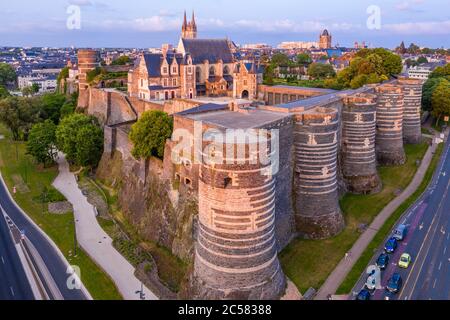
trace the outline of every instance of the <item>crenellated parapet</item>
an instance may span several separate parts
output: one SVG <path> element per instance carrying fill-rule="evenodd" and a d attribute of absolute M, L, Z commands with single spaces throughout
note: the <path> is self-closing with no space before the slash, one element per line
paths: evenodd
<path fill-rule="evenodd" d="M 377 124 L 376 149 L 378 161 L 380 165 L 401 165 L 405 163 L 406 159 L 403 142 L 403 125 L 404 103 L 404 95 L 402 87 L 392 84 L 385 84 L 375 88 L 375 91 L 378 97 L 377 108 Z"/>
<path fill-rule="evenodd" d="M 339 206 L 338 195 L 338 182 L 337 178 L 338 164 L 339 132 L 339 112 L 336 108 L 317 107 L 296 115 L 296 122 L 294 130 L 295 160 L 295 184 L 296 212 L 295 216 L 297 231 L 308 238 L 316 239 L 327 238 L 338 234 L 344 228 L 344 220 Z"/>
<path fill-rule="evenodd" d="M 348 191 L 353 193 L 362 194 L 368 194 L 381 190 L 381 181 L 378 175 L 375 147 L 377 112 L 377 96 L 372 94 L 362 93 L 349 96 L 343 99 L 344 103 L 342 113 L 342 141 L 341 148 L 342 170 L 343 175 Z"/>

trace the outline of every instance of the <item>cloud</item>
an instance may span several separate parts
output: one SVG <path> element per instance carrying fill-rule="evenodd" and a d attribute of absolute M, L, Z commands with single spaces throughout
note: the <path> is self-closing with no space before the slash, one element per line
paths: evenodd
<path fill-rule="evenodd" d="M 395 8 L 399 11 L 419 12 L 420 12 L 424 11 L 418 8 L 419 5 L 424 3 L 426 1 L 424 0 L 414 0 L 408 1 L 410 0 L 405 0 L 401 2 L 400 2 L 395 5 Z"/>
<path fill-rule="evenodd" d="M 94 5 L 93 1 L 89 0 L 70 0 L 67 2 L 71 5 L 84 6 L 92 6 Z"/>
<path fill-rule="evenodd" d="M 391 24 L 386 24 L 382 26 L 384 30 L 398 34 L 407 35 L 450 35 L 450 19 L 445 21 L 438 21 L 418 22 L 414 22 Z"/>

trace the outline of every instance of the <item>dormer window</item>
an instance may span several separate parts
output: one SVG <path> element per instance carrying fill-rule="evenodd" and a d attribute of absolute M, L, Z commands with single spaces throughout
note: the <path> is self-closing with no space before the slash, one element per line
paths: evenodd
<path fill-rule="evenodd" d="M 189 66 L 187 69 L 188 74 L 191 75 L 192 73 L 192 67 Z"/>
<path fill-rule="evenodd" d="M 168 75 L 168 68 L 167 67 L 163 67 L 163 72 L 162 73 L 166 75 L 167 73 Z"/>
<path fill-rule="evenodd" d="M 178 67 L 174 66 L 172 68 L 172 74 L 177 74 L 178 72 L 177 68 Z"/>

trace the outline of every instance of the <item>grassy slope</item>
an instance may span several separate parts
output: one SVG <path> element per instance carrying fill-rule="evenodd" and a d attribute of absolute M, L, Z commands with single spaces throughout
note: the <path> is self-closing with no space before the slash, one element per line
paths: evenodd
<path fill-rule="evenodd" d="M 70 264 L 79 266 L 81 270 L 81 276 L 82 280 L 94 299 L 106 300 L 115 299 L 122 299 L 111 279 L 80 249 L 77 250 L 77 256 L 72 258 L 72 253 L 74 249 L 74 220 L 73 213 L 64 215 L 52 215 L 46 212 L 46 205 L 43 205 L 34 200 L 42 191 L 44 186 L 50 187 L 58 172 L 56 167 L 53 167 L 44 169 L 37 166 L 33 163 L 30 157 L 25 155 L 25 145 L 17 142 L 18 160 L 16 158 L 16 144 L 9 141 L 9 132 L 0 123 L 0 134 L 6 135 L 6 139 L 0 141 L 0 168 L 10 192 L 15 184 L 13 177 L 21 176 L 29 189 L 29 192 L 23 193 L 18 192 L 14 197 L 19 206 L 30 216 L 57 245 L 68 260 Z"/>
<path fill-rule="evenodd" d="M 406 188 L 412 180 L 417 170 L 416 159 L 422 159 L 427 149 L 427 142 L 419 145 L 406 145 L 406 151 L 408 158 L 407 163 L 400 167 L 382 167 L 378 169 L 383 183 L 383 189 L 379 194 L 363 196 L 347 194 L 341 201 L 341 207 L 346 219 L 346 228 L 342 233 L 333 238 L 319 241 L 298 239 L 294 240 L 280 255 L 280 260 L 286 275 L 296 284 L 300 291 L 304 293 L 310 287 L 318 289 L 343 257 L 351 248 L 360 235 L 358 228 L 360 224 L 370 224 L 386 205 L 395 198 L 395 193 Z"/>
<path fill-rule="evenodd" d="M 386 222 L 384 226 L 379 231 L 358 260 L 339 288 L 336 294 L 346 294 L 350 292 L 368 264 L 373 255 L 373 253 L 382 243 L 386 238 L 396 223 L 411 205 L 413 205 L 426 189 L 431 181 L 435 170 L 439 162 L 439 160 L 443 150 L 443 143 L 438 148 L 436 153 L 433 157 L 432 161 L 421 184 L 414 194 L 403 203 Z"/>

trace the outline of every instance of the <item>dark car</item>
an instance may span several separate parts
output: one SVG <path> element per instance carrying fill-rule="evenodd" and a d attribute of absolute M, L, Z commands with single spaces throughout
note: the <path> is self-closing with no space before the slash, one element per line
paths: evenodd
<path fill-rule="evenodd" d="M 386 269 L 389 263 L 389 259 L 390 259 L 388 254 L 382 253 L 378 258 L 376 264 L 379 268 L 383 270 Z"/>
<path fill-rule="evenodd" d="M 356 298 L 356 300 L 361 301 L 369 301 L 371 299 L 371 295 L 369 291 L 365 289 L 364 289 L 360 291 Z"/>
<path fill-rule="evenodd" d="M 387 253 L 391 253 L 395 252 L 396 249 L 398 245 L 398 240 L 392 237 L 386 242 L 385 246 L 385 250 Z"/>
<path fill-rule="evenodd" d="M 402 282 L 403 282 L 401 277 L 400 274 L 396 273 L 394 273 L 394 275 L 389 279 L 388 284 L 386 288 L 389 292 L 394 293 L 398 293 L 400 290 L 402 286 Z"/>

